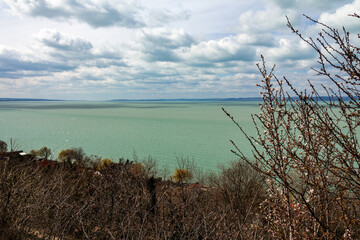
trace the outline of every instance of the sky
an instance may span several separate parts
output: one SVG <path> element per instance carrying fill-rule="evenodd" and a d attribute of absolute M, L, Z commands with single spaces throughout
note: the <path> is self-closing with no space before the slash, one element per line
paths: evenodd
<path fill-rule="evenodd" d="M 35 98 L 81 100 L 202 98 L 225 98 L 258 97 L 260 89 L 256 85 L 261 81 L 261 76 L 256 66 L 260 61 L 263 54 L 269 68 L 276 63 L 276 76 L 285 76 L 298 88 L 307 88 L 307 79 L 312 80 L 316 84 L 327 84 L 327 80 L 318 76 L 309 68 L 316 67 L 317 55 L 310 47 L 296 36 L 287 26 L 286 15 L 294 27 L 307 37 L 314 37 L 321 30 L 319 26 L 306 19 L 303 14 L 337 28 L 344 26 L 353 34 L 352 38 L 357 41 L 355 34 L 360 33 L 360 21 L 347 15 L 360 12 L 360 0 L 180 0 L 2 0 L 0 6 L 0 98 Z"/>

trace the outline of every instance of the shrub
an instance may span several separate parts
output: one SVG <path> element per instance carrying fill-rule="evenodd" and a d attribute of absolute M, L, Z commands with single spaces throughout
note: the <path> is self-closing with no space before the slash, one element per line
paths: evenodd
<path fill-rule="evenodd" d="M 7 152 L 7 143 L 1 140 L 0 141 L 0 153 Z"/>
<path fill-rule="evenodd" d="M 75 159 L 76 154 L 74 150 L 72 149 L 65 149 L 59 152 L 61 153 L 58 154 L 58 158 L 60 162 L 70 161 L 74 159 Z"/>
<path fill-rule="evenodd" d="M 84 152 L 82 148 L 73 148 L 71 149 L 65 149 L 60 152 L 58 156 L 59 161 L 61 162 L 65 162 L 70 166 L 74 165 L 81 168 L 87 167 L 87 163 L 91 160 L 87 157 L 86 157 Z"/>
<path fill-rule="evenodd" d="M 46 147 L 42 147 L 41 149 L 37 150 L 32 149 L 29 154 L 34 157 L 38 157 L 43 158 L 47 160 L 48 160 L 50 156 L 51 158 L 52 152 L 51 154 L 51 149 Z"/>
<path fill-rule="evenodd" d="M 105 169 L 114 164 L 116 163 L 111 160 L 107 158 L 105 158 L 105 160 L 104 158 L 98 166 L 97 169 L 99 171 Z"/>
<path fill-rule="evenodd" d="M 29 153 L 32 157 L 36 157 L 37 155 L 37 150 L 33 149 L 32 150 L 31 149 Z"/>
<path fill-rule="evenodd" d="M 234 153 L 249 164 L 258 172 L 267 177 L 268 196 L 262 205 L 263 210 L 268 223 L 268 229 L 275 238 L 290 239 L 321 238 L 326 239 L 339 238 L 356 239 L 360 238 L 360 156 L 358 136 L 360 123 L 360 92 L 358 88 L 360 81 L 360 48 L 352 44 L 350 40 L 350 35 L 344 28 L 342 34 L 336 29 L 310 19 L 314 22 L 321 25 L 323 29 L 316 40 L 304 38 L 289 22 L 287 26 L 317 52 L 320 66 L 315 72 L 328 78 L 334 84 L 334 88 L 323 86 L 323 90 L 328 95 L 324 97 L 309 81 L 310 92 L 296 90 L 287 78 L 278 79 L 274 73 L 274 68 L 270 71 L 266 68 L 264 58 L 263 64 L 258 66 L 263 78 L 260 85 L 263 100 L 260 106 L 261 112 L 253 117 L 255 126 L 257 130 L 257 137 L 249 136 L 229 113 L 225 112 L 234 122 L 249 141 L 253 149 L 253 156 L 249 158 L 243 154 L 233 141 Z M 353 16 L 359 18 L 358 14 Z"/>
<path fill-rule="evenodd" d="M 222 165 L 220 174 L 213 174 L 209 176 L 209 184 L 220 192 L 223 200 L 231 207 L 233 211 L 237 212 L 240 218 L 244 220 L 250 213 L 253 217 L 255 212 L 259 212 L 258 210 L 261 202 L 264 200 L 265 194 L 265 189 L 264 178 L 256 171 L 244 162 L 240 161 L 233 161 L 228 168 L 223 166 Z"/>
<path fill-rule="evenodd" d="M 176 169 L 173 174 L 172 178 L 175 182 L 182 183 L 192 179 L 193 176 L 191 172 L 185 169 Z"/>
<path fill-rule="evenodd" d="M 139 163 L 134 163 L 131 165 L 131 169 L 130 170 L 133 176 L 143 175 L 145 172 L 145 166 L 144 168 L 143 164 Z"/>

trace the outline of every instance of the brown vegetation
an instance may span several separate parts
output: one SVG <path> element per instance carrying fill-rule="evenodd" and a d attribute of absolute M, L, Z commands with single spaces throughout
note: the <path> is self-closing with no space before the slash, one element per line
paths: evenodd
<path fill-rule="evenodd" d="M 255 126 L 257 130 L 257 137 L 251 137 L 241 128 L 230 114 L 226 112 L 247 138 L 253 147 L 253 156 L 250 158 L 244 155 L 234 142 L 234 153 L 249 164 L 253 169 L 267 178 L 267 197 L 261 206 L 268 225 L 263 227 L 277 239 L 360 239 L 360 147 L 358 139 L 360 120 L 360 93 L 358 89 L 360 82 L 360 48 L 351 44 L 350 35 L 344 28 L 342 32 L 310 19 L 324 28 L 316 40 L 305 38 L 289 24 L 290 29 L 314 49 L 318 54 L 320 67 L 314 71 L 330 80 L 334 88 L 322 86 L 327 96 L 321 96 L 317 89 L 309 81 L 310 91 L 300 91 L 294 88 L 290 81 L 284 77 L 282 81 L 274 75 L 273 68 L 270 72 L 266 69 L 264 60 L 262 66 L 258 65 L 263 78 L 260 86 L 263 102 L 260 106 L 261 113 L 253 116 Z M 352 17 L 359 18 L 358 14 Z"/>
<path fill-rule="evenodd" d="M 238 179 L 233 179 L 236 183 L 229 183 L 228 176 L 221 175 L 216 178 L 219 187 L 212 187 L 195 184 L 175 183 L 148 175 L 141 164 L 123 160 L 108 165 L 99 171 L 88 161 L 88 166 L 80 165 L 75 162 L 55 162 L 55 164 L 41 164 L 31 156 L 22 156 L 17 153 L 4 153 L 0 158 L 0 238 L 29 239 L 161 239 L 246 239 L 254 237 L 260 230 L 251 226 L 254 222 L 259 222 L 259 218 L 255 214 L 263 196 L 261 181 L 253 172 L 245 173 L 251 169 L 233 169 L 234 176 L 239 176 L 244 173 L 247 179 L 245 184 L 237 183 Z M 252 191 L 255 185 L 259 191 Z M 242 217 L 244 212 L 247 217 Z"/>

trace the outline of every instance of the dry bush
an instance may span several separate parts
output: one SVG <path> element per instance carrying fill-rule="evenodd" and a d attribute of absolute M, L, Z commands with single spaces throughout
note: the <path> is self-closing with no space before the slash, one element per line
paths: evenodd
<path fill-rule="evenodd" d="M 7 151 L 7 143 L 1 140 L 0 141 L 0 153 L 8 152 Z"/>
<path fill-rule="evenodd" d="M 175 169 L 174 171 L 174 175 L 173 173 L 172 178 L 175 182 L 180 183 L 186 182 L 191 180 L 193 176 L 191 172 L 185 169 Z"/>
<path fill-rule="evenodd" d="M 20 149 L 20 145 L 18 143 L 16 139 L 10 138 L 9 142 L 10 148 L 10 152 L 18 151 Z"/>
<path fill-rule="evenodd" d="M 221 191 L 214 186 L 210 187 L 198 184 L 176 183 L 169 181 L 163 181 L 144 172 L 140 174 L 134 174 L 134 170 L 138 167 L 137 163 L 121 159 L 118 163 L 114 163 L 98 172 L 93 169 L 90 164 L 87 168 L 74 164 L 70 165 L 66 162 L 59 162 L 53 165 L 38 165 L 34 159 L 20 157 L 0 160 L 0 238 L 9 239 L 252 239 L 257 239 L 256 230 L 251 226 L 255 221 L 252 213 L 245 217 L 241 217 L 241 203 L 234 204 L 235 198 L 241 194 L 235 191 L 242 191 L 242 196 L 249 195 L 247 187 L 236 190 L 228 186 L 226 181 L 218 186 L 226 186 L 233 191 L 231 203 L 222 195 Z M 242 198 L 241 202 L 246 203 L 249 209 L 258 209 L 257 202 L 252 200 L 254 196 L 250 194 L 249 199 Z M 249 186 L 259 186 L 250 182 Z M 223 175 L 218 179 L 225 179 Z M 228 174 L 229 169 L 223 173 Z"/>
<path fill-rule="evenodd" d="M 51 149 L 44 146 L 44 147 L 40 148 L 42 149 L 36 150 L 33 149 L 28 153 L 34 157 L 36 157 L 43 158 L 47 160 L 52 158 L 52 154 Z"/>
<path fill-rule="evenodd" d="M 241 161 L 232 162 L 229 167 L 221 167 L 221 173 L 217 175 L 211 175 L 209 181 L 212 186 L 221 193 L 221 197 L 227 207 L 231 208 L 239 217 L 243 221 L 247 221 L 249 218 L 254 217 L 254 213 L 258 212 L 259 207 L 265 196 L 263 177 L 257 172 Z"/>
<path fill-rule="evenodd" d="M 266 69 L 264 59 L 262 66 L 258 65 L 263 78 L 260 85 L 263 101 L 260 106 L 262 112 L 253 116 L 254 123 L 257 130 L 257 137 L 250 137 L 233 118 L 230 114 L 225 111 L 249 141 L 253 149 L 253 157 L 248 159 L 233 142 L 235 148 L 234 153 L 249 164 L 258 172 L 267 177 L 268 197 L 262 205 L 263 212 L 267 220 L 268 231 L 277 239 L 338 239 L 342 238 L 351 239 L 360 239 L 360 153 L 358 137 L 360 121 L 359 101 L 360 93 L 358 89 L 360 78 L 360 69 L 359 48 L 351 43 L 349 33 L 344 29 L 340 31 L 310 19 L 324 28 L 317 39 L 306 39 L 288 23 L 288 25 L 294 32 L 317 52 L 319 57 L 319 68 L 314 70 L 319 74 L 326 77 L 334 84 L 334 88 L 322 86 L 327 96 L 321 96 L 317 89 L 309 81 L 310 91 L 300 91 L 294 88 L 290 81 L 285 77 L 281 80 L 277 78 L 273 72 L 274 68 L 270 71 Z"/>
<path fill-rule="evenodd" d="M 190 181 L 202 184 L 207 184 L 208 174 L 206 173 L 201 169 L 199 167 L 195 162 L 194 158 L 192 158 L 186 157 L 182 155 L 177 155 L 179 156 L 176 156 L 177 165 L 177 169 L 182 169 L 187 171 L 187 172 L 191 173 L 191 177 L 187 177 L 186 180 L 189 184 Z M 172 178 L 173 177 L 177 174 L 175 169 L 173 176 L 172 174 Z"/>
<path fill-rule="evenodd" d="M 136 162 L 140 164 L 141 164 L 142 167 L 141 167 L 144 173 L 149 176 L 157 176 L 159 171 L 158 168 L 157 164 L 155 159 L 150 156 L 148 156 L 148 157 L 144 159 L 140 162 Z"/>
<path fill-rule="evenodd" d="M 100 163 L 97 167 L 96 169 L 100 171 L 100 170 L 105 169 L 109 167 L 114 164 L 116 163 L 111 160 L 107 158 L 104 159 L 102 159 Z"/>

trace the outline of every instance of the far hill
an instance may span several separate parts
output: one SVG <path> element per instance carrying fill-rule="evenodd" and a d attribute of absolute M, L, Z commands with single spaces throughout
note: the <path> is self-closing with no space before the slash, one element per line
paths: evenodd
<path fill-rule="evenodd" d="M 28 98 L 0 98 L 0 101 L 63 101 L 65 100 L 49 99 L 44 99 Z"/>
<path fill-rule="evenodd" d="M 250 97 L 248 98 L 192 98 L 186 99 L 188 98 L 169 99 L 114 99 L 109 101 L 113 101 L 154 101 L 158 102 L 165 101 L 177 101 L 190 102 L 195 101 L 193 102 L 210 101 L 262 101 L 262 98 L 256 97 Z"/>

